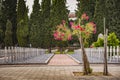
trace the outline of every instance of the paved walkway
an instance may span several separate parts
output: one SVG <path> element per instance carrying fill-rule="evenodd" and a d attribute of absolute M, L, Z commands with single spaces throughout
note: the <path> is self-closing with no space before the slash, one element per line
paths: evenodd
<path fill-rule="evenodd" d="M 80 66 L 50 66 L 34 65 L 9 65 L 7 66 L 3 65 L 5 66 L 0 66 L 0 80 L 120 80 L 120 72 L 119 65 L 109 66 L 109 72 L 114 76 L 80 76 L 78 77 L 73 75 L 73 72 L 77 72 L 75 71 L 79 72 L 80 71 L 81 73 L 82 69 L 82 66 L 78 65 Z M 103 65 L 93 65 L 95 66 L 90 66 L 92 67 L 94 72 L 98 71 L 101 72 L 103 71 Z"/>
<path fill-rule="evenodd" d="M 67 55 L 65 54 L 57 54 L 53 56 L 53 57 L 48 64 L 49 65 L 80 65 L 76 62 L 71 58 Z"/>

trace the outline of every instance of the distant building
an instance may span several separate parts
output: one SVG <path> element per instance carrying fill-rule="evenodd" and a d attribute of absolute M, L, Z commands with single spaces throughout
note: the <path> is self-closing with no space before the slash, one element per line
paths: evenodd
<path fill-rule="evenodd" d="M 70 12 L 68 16 L 69 20 L 73 20 L 73 21 L 77 19 L 76 14 L 75 16 L 75 12 Z"/>

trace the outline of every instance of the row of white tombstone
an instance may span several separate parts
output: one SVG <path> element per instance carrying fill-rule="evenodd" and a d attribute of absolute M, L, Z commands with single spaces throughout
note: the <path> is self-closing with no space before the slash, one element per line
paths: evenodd
<path fill-rule="evenodd" d="M 99 47 L 97 48 L 85 48 L 85 49 L 87 56 L 91 63 L 103 63 L 104 59 L 104 48 L 103 47 Z M 115 47 L 111 47 L 113 46 L 107 48 L 107 55 L 108 63 L 120 63 L 120 47 L 119 46 Z M 76 50 L 73 51 L 76 53 L 80 53 L 82 57 L 82 50 L 80 49 Z"/>
<path fill-rule="evenodd" d="M 16 63 L 27 60 L 28 59 L 35 57 L 42 54 L 45 54 L 46 50 L 45 49 L 31 48 L 15 47 L 10 47 L 6 48 L 5 46 L 5 48 L 1 53 L 2 55 L 1 60 L 4 60 L 2 63 L 8 64 L 9 63 L 13 64 Z"/>

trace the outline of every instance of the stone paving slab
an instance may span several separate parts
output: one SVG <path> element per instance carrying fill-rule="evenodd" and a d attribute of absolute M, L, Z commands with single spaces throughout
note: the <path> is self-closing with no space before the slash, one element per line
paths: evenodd
<path fill-rule="evenodd" d="M 15 66 L 17 67 L 13 66 L 15 67 L 9 65 L 8 67 L 7 65 L 7 67 L 3 65 L 4 66 L 0 66 L 0 80 L 120 80 L 120 70 L 119 65 L 111 66 L 109 66 L 109 72 L 114 76 L 107 76 L 109 77 L 105 76 L 85 76 L 79 77 L 73 76 L 73 72 L 83 71 L 82 70 L 82 66 L 39 66 L 41 65 L 33 66 Z M 98 72 L 99 70 L 99 72 L 103 71 L 103 65 L 97 65 L 99 66 L 93 65 L 95 66 L 90 66 L 92 67 L 94 72 Z"/>
<path fill-rule="evenodd" d="M 48 64 L 49 65 L 78 65 L 80 64 L 76 62 L 71 58 L 67 55 L 65 54 L 55 54 L 52 58 Z"/>

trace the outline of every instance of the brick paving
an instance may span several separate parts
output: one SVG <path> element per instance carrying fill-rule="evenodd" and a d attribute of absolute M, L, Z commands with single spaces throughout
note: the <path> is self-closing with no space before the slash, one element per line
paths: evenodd
<path fill-rule="evenodd" d="M 110 64 L 109 68 L 109 72 L 114 76 L 83 76 L 79 77 L 73 76 L 73 72 L 75 72 L 82 71 L 82 67 L 81 65 L 77 66 L 48 66 L 42 65 L 44 66 L 40 65 L 21 65 L 23 66 L 19 65 L 7 65 L 9 66 L 4 65 L 2 66 L 0 66 L 0 80 L 120 80 L 120 69 L 119 67 L 120 65 L 113 65 L 111 66 Z M 102 64 L 100 65 L 95 65 L 91 66 L 95 72 L 98 71 L 100 72 L 103 71 L 103 66 Z"/>
<path fill-rule="evenodd" d="M 71 58 L 67 55 L 65 54 L 57 54 L 53 56 L 53 57 L 48 64 L 49 65 L 78 65 L 80 64 L 76 62 Z"/>

